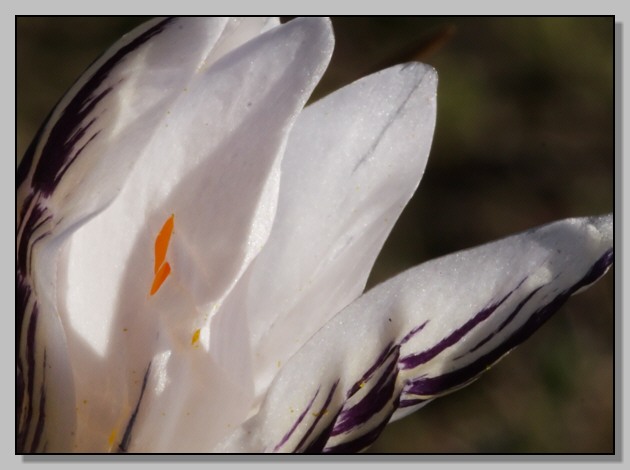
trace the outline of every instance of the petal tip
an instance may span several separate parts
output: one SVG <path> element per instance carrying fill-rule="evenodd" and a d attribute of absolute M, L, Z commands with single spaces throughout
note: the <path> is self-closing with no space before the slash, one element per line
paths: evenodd
<path fill-rule="evenodd" d="M 334 34 L 331 21 L 328 17 L 299 17 L 285 24 L 290 25 L 300 30 L 313 46 L 318 47 L 323 54 L 331 57 L 334 46 Z"/>
<path fill-rule="evenodd" d="M 595 228 L 599 234 L 603 242 L 612 243 L 613 239 L 614 227 L 614 218 L 612 213 L 604 215 L 591 217 L 587 219 L 588 224 Z"/>

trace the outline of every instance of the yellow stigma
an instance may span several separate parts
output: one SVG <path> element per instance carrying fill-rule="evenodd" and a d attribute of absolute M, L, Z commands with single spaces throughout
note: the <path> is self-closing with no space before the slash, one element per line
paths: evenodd
<path fill-rule="evenodd" d="M 110 450 L 112 448 L 117 434 L 116 429 L 113 429 L 110 434 L 108 438 L 108 442 Z"/>
<path fill-rule="evenodd" d="M 196 329 L 193 334 L 192 337 L 191 344 L 194 345 L 199 341 L 200 333 L 200 329 Z"/>

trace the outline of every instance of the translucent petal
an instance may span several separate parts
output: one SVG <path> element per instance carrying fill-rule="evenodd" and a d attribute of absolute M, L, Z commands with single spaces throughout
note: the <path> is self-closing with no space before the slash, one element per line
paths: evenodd
<path fill-rule="evenodd" d="M 309 107 L 301 114 L 291 134 L 282 168 L 282 177 L 278 210 L 269 240 L 239 287 L 233 294 L 233 304 L 225 313 L 244 310 L 248 312 L 258 393 L 262 394 L 278 368 L 318 329 L 334 314 L 360 295 L 376 257 L 397 218 L 418 185 L 427 160 L 435 123 L 437 78 L 434 70 L 426 65 L 414 63 L 389 69 L 357 81 Z"/>
<path fill-rule="evenodd" d="M 221 444 L 221 451 L 247 451 L 253 449 L 269 451 L 352 452 L 367 447 L 391 418 L 396 409 L 416 406 L 422 402 L 457 389 L 467 384 L 535 331 L 573 294 L 594 282 L 607 271 L 613 260 L 613 220 L 610 216 L 565 220 L 498 241 L 431 261 L 401 274 L 369 291 L 328 322 L 280 371 L 271 386 L 260 411 Z"/>
<path fill-rule="evenodd" d="M 121 39 L 87 70 L 55 108 L 29 148 L 18 169 L 17 214 L 17 274 L 18 296 L 21 300 L 17 313 L 18 339 L 18 375 L 27 394 L 18 411 L 19 420 L 18 445 L 25 450 L 68 448 L 74 423 L 75 397 L 71 392 L 56 393 L 55 381 L 61 388 L 72 390 L 72 375 L 67 371 L 69 362 L 65 333 L 55 313 L 57 309 L 57 256 L 60 243 L 68 233 L 111 201 L 119 191 L 138 154 L 156 126 L 155 110 L 171 102 L 199 64 L 204 60 L 208 48 L 222 31 L 226 20 L 188 21 L 188 27 L 181 33 L 179 20 L 155 19 L 138 28 Z M 66 411 L 56 423 L 53 435 L 41 416 L 57 416 L 61 409 Z M 44 365 L 51 371 L 46 382 L 34 383 L 35 378 L 43 374 Z M 32 328 L 34 341 L 27 341 L 27 328 Z M 59 400 L 54 402 L 43 398 L 51 394 Z"/>
<path fill-rule="evenodd" d="M 330 58 L 332 39 L 329 21 L 318 19 L 297 20 L 276 29 L 277 20 L 219 21 L 221 27 L 212 35 L 217 20 L 186 19 L 175 23 L 172 41 L 165 45 L 148 38 L 145 50 L 123 63 L 129 84 L 141 80 L 148 64 L 156 68 L 155 98 L 146 95 L 142 114 L 132 108 L 112 114 L 81 152 L 95 155 L 93 159 L 77 158 L 59 180 L 49 201 L 60 195 L 61 221 L 75 217 L 68 233 L 60 230 L 42 244 L 50 251 L 52 286 L 37 292 L 49 293 L 51 301 L 46 313 L 58 311 L 66 335 L 75 383 L 78 422 L 76 444 L 83 452 L 126 449 L 133 444 L 129 436 L 147 416 L 138 406 L 149 401 L 162 373 L 177 370 L 186 378 L 184 369 L 155 366 L 170 352 L 170 364 L 189 364 L 189 370 L 211 358 L 186 361 L 180 354 L 207 354 L 207 331 L 203 349 L 190 342 L 197 329 L 207 328 L 213 302 L 219 302 L 267 238 L 275 211 L 280 162 L 291 126 Z M 181 71 L 187 80 L 169 82 L 168 70 L 178 71 L 179 53 L 173 44 L 184 44 L 201 21 L 204 40 L 210 43 L 192 69 Z M 136 97 L 125 87 L 111 90 L 110 102 L 124 107 Z M 216 391 L 234 392 L 216 381 L 203 394 L 210 401 Z M 174 215 L 173 233 L 159 243 L 165 222 Z M 157 281 L 158 258 L 169 268 L 165 278 Z M 92 218 L 80 227 L 71 205 L 75 204 L 78 213 Z M 115 195 L 115 199 L 94 217 L 94 207 Z M 178 382 L 176 377 L 169 382 L 193 391 L 194 384 Z M 124 156 L 134 160 L 132 165 L 115 166 Z M 268 31 L 252 42 L 243 42 L 262 31 Z M 62 195 L 61 185 L 77 186 Z M 178 393 L 179 400 L 186 404 L 186 394 Z M 36 251 L 37 275 L 42 271 Z M 82 197 L 87 192 L 96 194 L 93 199 Z M 185 433 L 173 445 L 186 441 Z M 197 400 L 198 390 L 189 399 Z M 109 113 L 108 106 L 98 115 Z"/>

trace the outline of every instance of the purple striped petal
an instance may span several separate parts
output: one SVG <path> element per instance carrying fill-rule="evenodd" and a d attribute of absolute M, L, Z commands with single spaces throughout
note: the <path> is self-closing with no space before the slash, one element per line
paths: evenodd
<path fill-rule="evenodd" d="M 309 434 L 315 418 L 306 413 L 292 431 L 291 438 L 273 450 L 283 452 L 309 449 L 308 438 L 316 439 L 324 453 L 342 453 L 360 451 L 372 443 L 391 419 L 397 419 L 434 398 L 458 389 L 474 380 L 508 352 L 529 337 L 557 311 L 571 295 L 599 279 L 613 263 L 613 219 L 609 216 L 566 220 L 429 262 L 401 274 L 369 291 L 331 320 L 283 367 L 273 383 L 260 411 L 222 443 L 221 451 L 243 451 L 270 447 L 266 443 L 292 421 L 286 419 L 288 403 L 297 414 L 312 406 L 311 401 L 303 401 L 311 387 L 326 389 L 334 383 L 344 393 L 335 393 L 327 406 L 333 417 L 321 431 L 330 433 L 322 447 L 323 436 Z"/>

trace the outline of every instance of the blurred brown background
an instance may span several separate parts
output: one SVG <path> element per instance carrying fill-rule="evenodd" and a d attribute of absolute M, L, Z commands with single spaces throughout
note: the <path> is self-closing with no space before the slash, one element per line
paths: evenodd
<path fill-rule="evenodd" d="M 614 116 L 613 73 L 614 23 L 612 17 L 526 18 L 346 17 L 333 19 L 337 45 L 329 71 L 315 93 L 318 97 L 388 63 L 411 58 L 410 51 L 437 69 L 439 78 L 437 127 L 429 163 L 419 189 L 394 230 L 374 269 L 371 285 L 419 262 L 562 218 L 612 212 L 614 196 Z M 468 388 L 435 401 L 417 413 L 389 426 L 370 451 L 381 453 L 612 453 L 615 445 L 613 389 L 614 345 L 614 307 L 613 270 L 598 284 L 573 299 L 533 337 Z M 116 38 L 145 19 L 139 17 L 57 18 L 17 18 L 17 146 L 19 160 L 46 114 L 82 71 Z"/>

